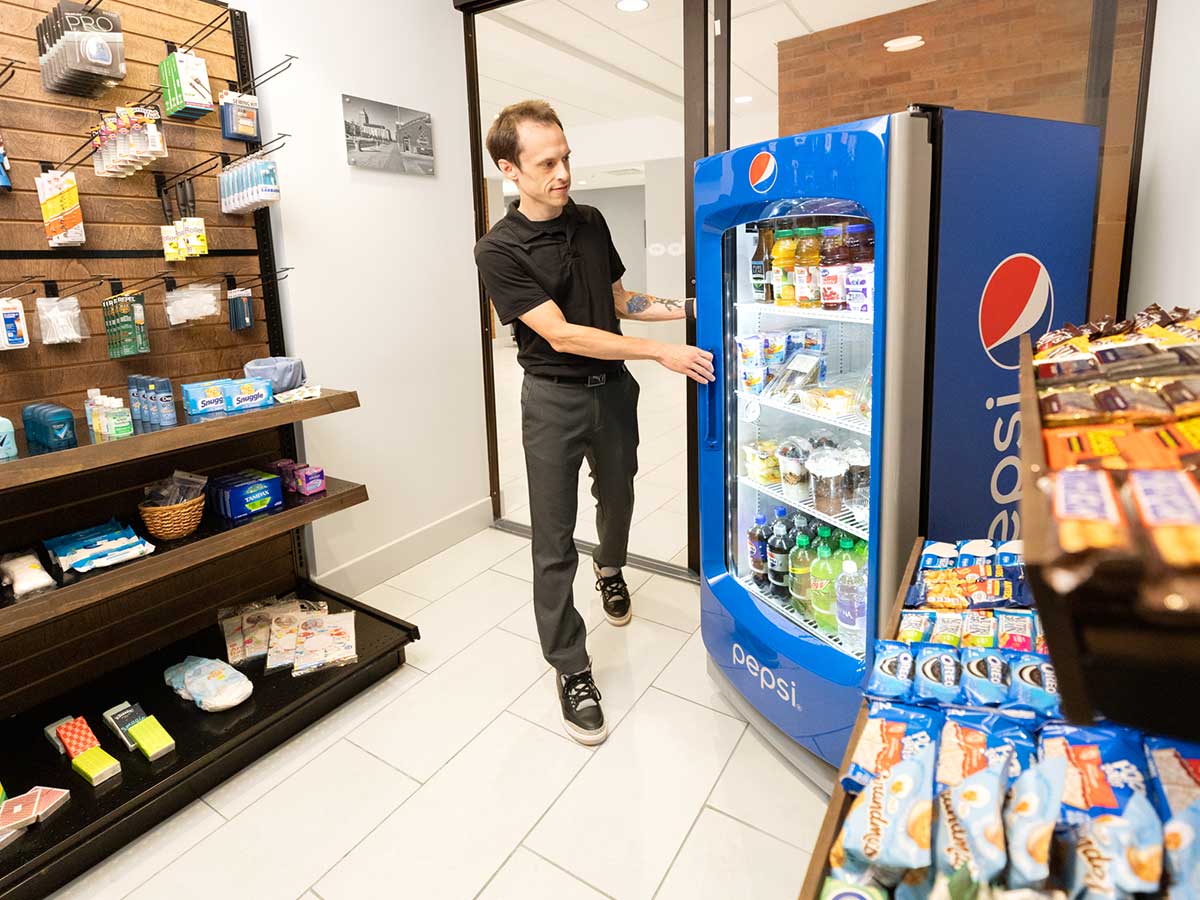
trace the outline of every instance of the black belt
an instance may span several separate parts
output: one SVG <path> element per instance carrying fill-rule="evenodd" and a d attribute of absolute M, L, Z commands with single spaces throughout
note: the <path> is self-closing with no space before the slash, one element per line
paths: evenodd
<path fill-rule="evenodd" d="M 579 385 L 591 388 L 602 386 L 607 383 L 619 380 L 629 373 L 623 368 L 610 373 L 584 376 L 565 376 L 536 374 L 535 377 L 541 378 L 559 384 Z"/>

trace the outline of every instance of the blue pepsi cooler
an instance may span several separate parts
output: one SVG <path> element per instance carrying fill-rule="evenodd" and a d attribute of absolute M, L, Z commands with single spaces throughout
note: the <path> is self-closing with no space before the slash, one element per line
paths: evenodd
<path fill-rule="evenodd" d="M 880 628 L 918 534 L 926 535 L 922 566 L 938 568 L 1019 559 L 1018 342 L 1022 335 L 1085 319 L 1100 138 L 1092 126 L 932 107 L 913 109 L 744 147 L 697 162 L 694 184 L 698 346 L 713 353 L 716 382 L 699 388 L 697 397 L 702 625 L 710 670 L 730 702 L 788 758 L 827 786 L 847 746 L 874 651 Z M 787 513 L 851 534 L 868 581 L 864 650 L 811 616 L 816 605 L 753 581 L 748 552 L 750 528 L 783 500 Z M 766 274 L 774 232 L 819 227 L 828 242 L 819 264 Z M 763 376 L 762 365 L 738 352 L 786 334 L 787 358 Z M 797 300 L 778 306 L 767 283 L 794 284 Z M 809 589 L 826 609 L 829 589 L 813 565 Z M 986 539 L 957 546 L 964 534 Z"/>

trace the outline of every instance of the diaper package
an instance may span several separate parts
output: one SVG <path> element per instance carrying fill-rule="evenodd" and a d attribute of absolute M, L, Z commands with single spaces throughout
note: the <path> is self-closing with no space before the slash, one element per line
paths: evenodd
<path fill-rule="evenodd" d="M 253 686 L 249 679 L 224 661 L 207 659 L 187 669 L 184 678 L 184 686 L 196 705 L 207 712 L 214 712 L 232 708 L 247 699 L 253 691 Z"/>

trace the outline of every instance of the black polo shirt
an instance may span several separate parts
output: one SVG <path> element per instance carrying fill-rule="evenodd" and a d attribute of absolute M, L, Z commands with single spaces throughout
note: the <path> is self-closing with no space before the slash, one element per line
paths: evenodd
<path fill-rule="evenodd" d="M 557 352 L 548 342 L 518 318 L 551 298 L 557 304 L 568 322 L 621 334 L 611 287 L 626 272 L 600 211 L 569 201 L 559 217 L 548 221 L 531 221 L 518 210 L 519 201 L 513 201 L 504 217 L 475 246 L 475 260 L 487 291 L 504 326 L 515 322 L 519 362 L 527 373 L 542 375 L 583 376 L 619 371 L 623 363 Z"/>

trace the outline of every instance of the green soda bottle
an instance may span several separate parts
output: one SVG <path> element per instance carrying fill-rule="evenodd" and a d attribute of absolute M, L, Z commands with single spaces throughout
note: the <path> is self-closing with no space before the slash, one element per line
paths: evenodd
<path fill-rule="evenodd" d="M 839 549 L 834 555 L 835 566 L 839 567 L 839 572 L 843 561 L 848 560 L 857 562 L 854 552 L 855 543 L 854 538 L 848 535 L 843 535 L 839 542 Z"/>
<path fill-rule="evenodd" d="M 868 542 L 864 539 L 859 539 L 855 546 L 853 553 L 853 557 L 858 565 L 858 571 L 865 574 L 867 570 L 868 556 L 869 549 Z"/>
<path fill-rule="evenodd" d="M 841 566 L 841 561 L 834 562 L 832 549 L 827 543 L 818 547 L 818 555 L 811 565 L 808 597 L 810 613 L 820 627 L 831 634 L 837 634 L 835 582 Z"/>
<path fill-rule="evenodd" d="M 801 534 L 796 537 L 795 546 L 789 554 L 789 576 L 788 583 L 791 606 L 799 613 L 810 616 L 808 601 L 810 585 L 810 573 L 813 556 L 809 548 L 810 540 L 807 534 Z"/>

